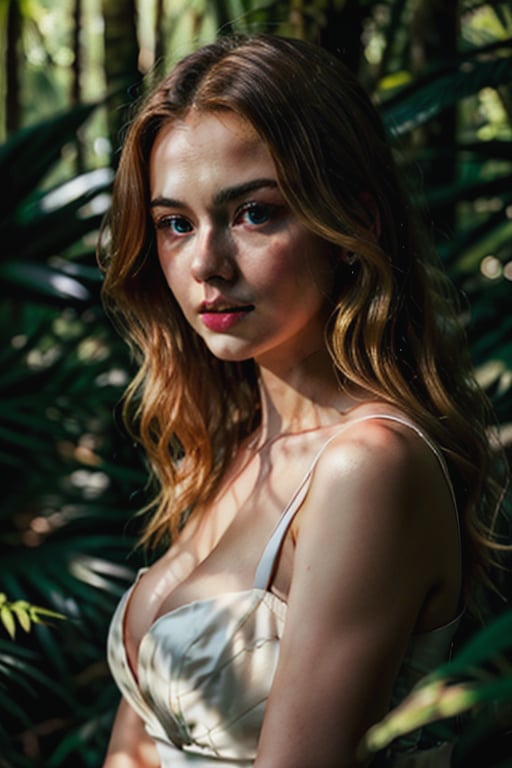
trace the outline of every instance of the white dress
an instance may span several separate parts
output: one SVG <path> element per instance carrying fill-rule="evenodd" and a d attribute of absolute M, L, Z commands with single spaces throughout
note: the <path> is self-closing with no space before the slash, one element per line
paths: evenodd
<path fill-rule="evenodd" d="M 130 595 L 137 582 L 123 596 L 112 619 L 108 641 L 108 659 L 113 676 L 123 695 L 142 719 L 148 733 L 155 741 L 164 768 L 249 768 L 254 762 L 267 699 L 274 679 L 286 617 L 287 604 L 268 590 L 275 563 L 288 528 L 307 493 L 315 466 L 323 450 L 340 432 L 336 432 L 322 448 L 282 515 L 264 551 L 257 570 L 253 588 L 186 604 L 159 617 L 144 636 L 139 647 L 137 680 L 130 668 L 124 644 L 124 617 Z M 392 705 L 403 699 L 419 679 L 447 659 L 459 620 L 455 620 L 433 631 L 413 636 L 395 683 Z M 421 749 L 421 733 L 417 733 L 397 744 L 385 764 L 399 768 L 441 768 L 448 765 L 450 745 L 437 745 Z M 451 487 L 444 459 L 434 444 L 414 424 L 394 416 L 376 414 L 358 420 L 376 418 L 397 421 L 413 429 L 433 450 Z"/>

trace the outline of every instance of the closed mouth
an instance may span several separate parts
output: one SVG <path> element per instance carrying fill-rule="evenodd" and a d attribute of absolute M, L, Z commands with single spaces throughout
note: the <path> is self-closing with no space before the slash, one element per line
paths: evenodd
<path fill-rule="evenodd" d="M 228 306 L 219 306 L 205 307 L 200 310 L 200 314 L 226 314 L 233 313 L 246 312 L 254 309 L 254 305 L 250 305 Z"/>

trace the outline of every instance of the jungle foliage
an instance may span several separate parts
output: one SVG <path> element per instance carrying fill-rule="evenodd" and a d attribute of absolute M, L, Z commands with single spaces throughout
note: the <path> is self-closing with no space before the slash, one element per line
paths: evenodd
<path fill-rule="evenodd" d="M 232 30 L 280 32 L 313 39 L 342 56 L 359 75 L 381 109 L 398 153 L 407 164 L 409 179 L 429 217 L 438 248 L 463 301 L 468 338 L 479 379 L 492 399 L 509 456 L 512 430 L 512 15 L 508 2 L 401 0 L 217 0 L 211 3 L 120 0 L 77 0 L 66 10 L 50 0 L 27 3 L 9 0 L 0 9 L 5 69 L 3 121 L 5 140 L 0 147 L 0 175 L 6 188 L 0 214 L 0 283 L 4 294 L 0 307 L 0 453 L 3 469 L 0 600 L 0 767 L 98 768 L 118 698 L 105 662 L 106 631 L 115 605 L 144 556 L 135 547 L 139 522 L 133 515 L 147 497 L 145 461 L 121 429 L 117 406 L 133 368 L 127 352 L 103 314 L 99 295 L 101 282 L 94 255 L 97 231 L 106 208 L 120 140 L 129 109 L 163 67 L 197 45 Z M 372 735 L 367 748 L 379 750 L 398 733 L 424 721 L 459 733 L 454 766 L 470 765 L 468 755 L 485 754 L 485 768 L 504 766 L 510 749 L 512 691 L 510 614 L 506 597 L 495 605 L 496 620 L 480 634 L 475 631 L 452 664 L 428 681 L 427 695 L 410 700 Z M 65 619 L 29 612 L 32 605 L 63 615 Z"/>

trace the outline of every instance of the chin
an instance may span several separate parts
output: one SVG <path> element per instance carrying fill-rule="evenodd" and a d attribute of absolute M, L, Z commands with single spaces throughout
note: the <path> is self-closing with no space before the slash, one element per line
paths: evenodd
<path fill-rule="evenodd" d="M 234 349 L 231 345 L 211 344 L 206 344 L 209 351 L 214 357 L 222 361 L 235 363 L 242 362 L 252 359 L 254 355 L 252 352 L 246 349 Z"/>

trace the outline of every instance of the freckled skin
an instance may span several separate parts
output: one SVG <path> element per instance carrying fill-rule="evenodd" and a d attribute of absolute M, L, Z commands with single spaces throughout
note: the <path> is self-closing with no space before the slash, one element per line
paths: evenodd
<path fill-rule="evenodd" d="M 164 276 L 189 323 L 204 340 L 213 354 L 225 360 L 255 359 L 263 366 L 277 359 L 291 363 L 323 345 L 323 331 L 329 308 L 327 298 L 330 290 L 332 246 L 311 233 L 297 221 L 278 188 L 276 168 L 268 149 L 247 121 L 233 113 L 190 113 L 185 120 L 162 129 L 155 142 L 150 159 L 150 192 L 157 235 L 158 255 Z M 221 308 L 245 307 L 239 318 L 213 319 L 209 324 L 200 312 L 201 302 L 221 301 Z"/>

